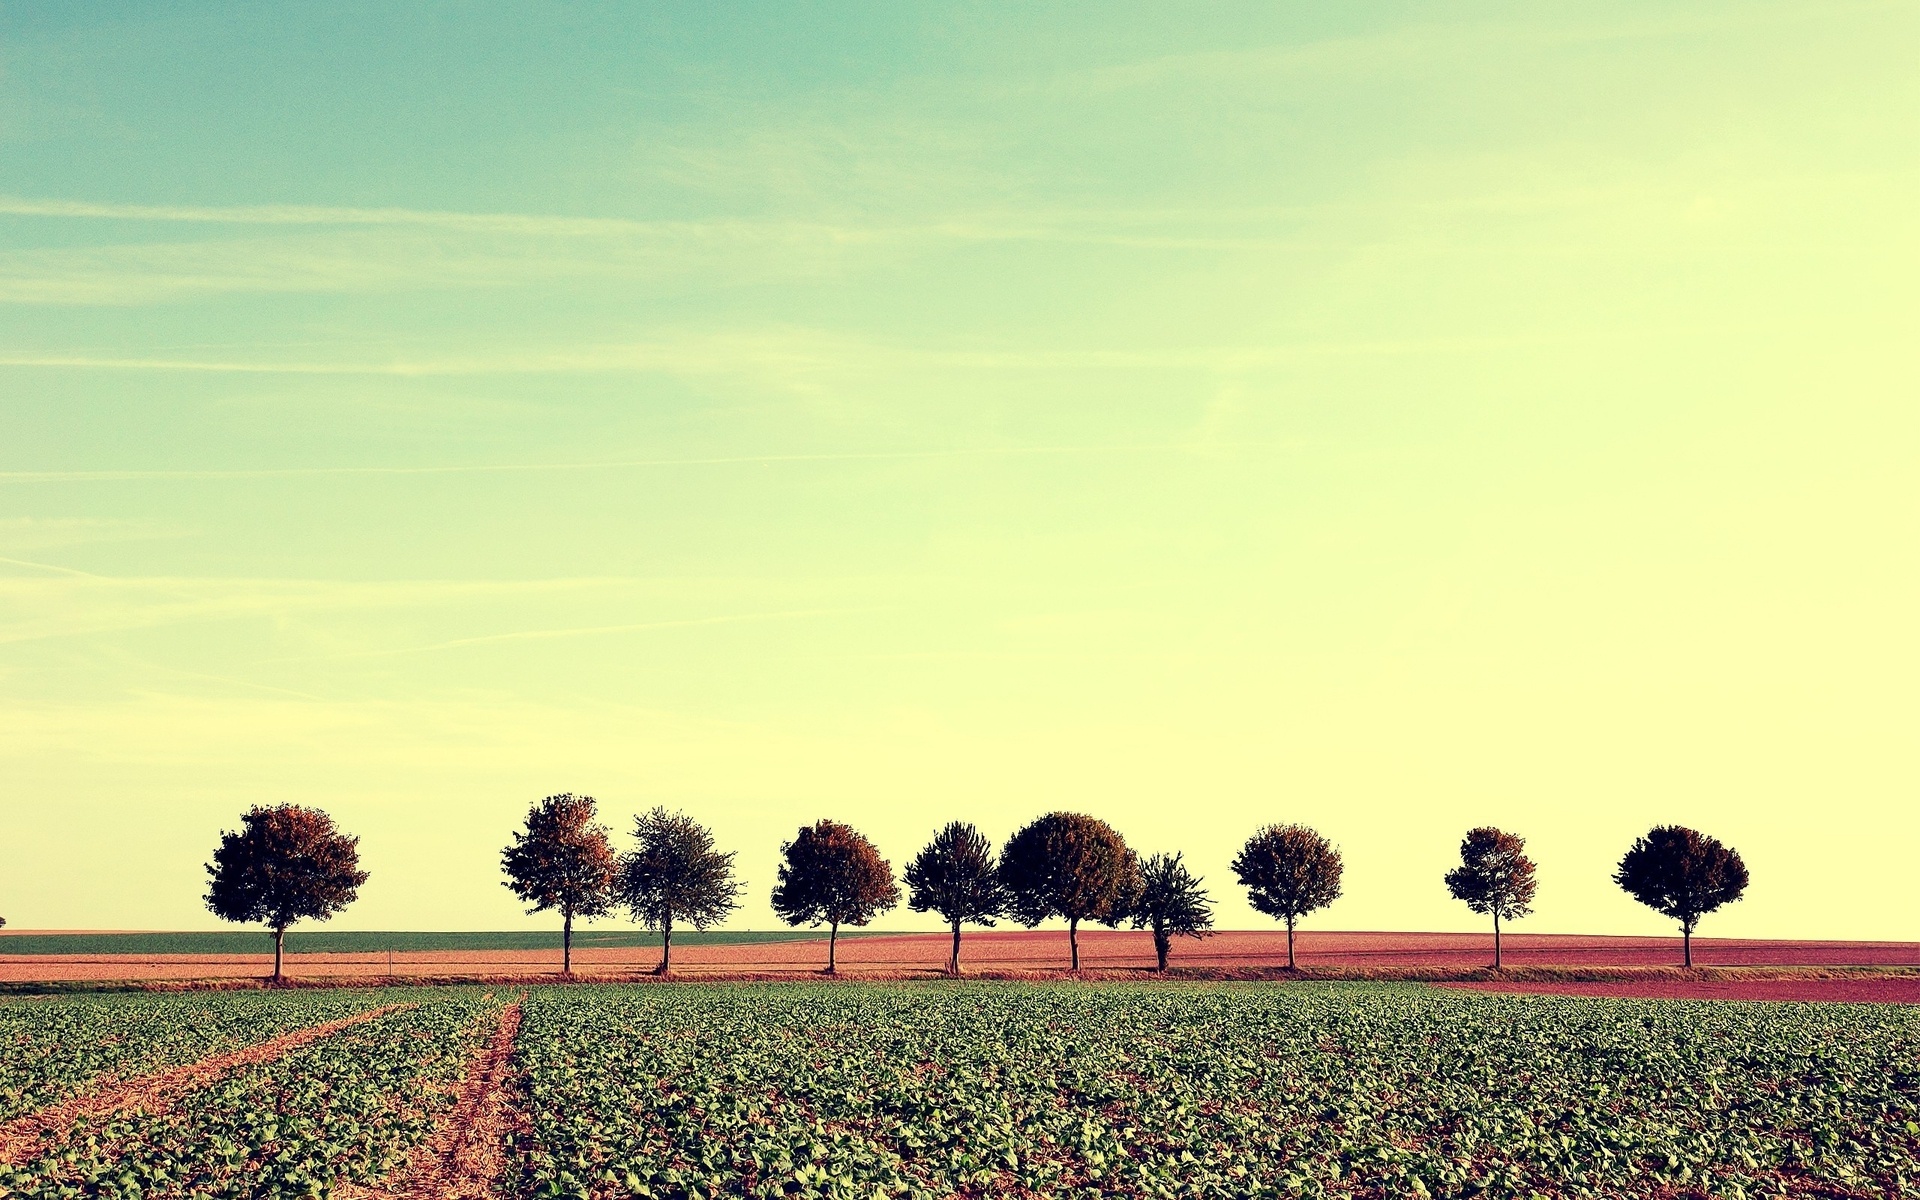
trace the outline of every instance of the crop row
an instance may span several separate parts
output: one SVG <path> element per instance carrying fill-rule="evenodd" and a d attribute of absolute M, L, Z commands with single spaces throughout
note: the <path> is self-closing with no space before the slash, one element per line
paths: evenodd
<path fill-rule="evenodd" d="M 518 1191 L 534 1197 L 706 1196 L 931 1197 L 1034 1193 L 1052 1196 L 1609 1196 L 1650 1194 L 1920 1196 L 1920 1015 L 1904 1008 L 1521 999 L 1390 986 L 1091 988 L 964 985 L 947 988 L 581 989 L 535 994 L 526 1005 L 517 1054 L 526 1079 L 529 1131 L 515 1152 Z"/>
<path fill-rule="evenodd" d="M 51 998 L 0 1003 L 0 1121 L 58 1102 L 112 1075 L 124 1079 L 199 1059 L 208 1055 L 264 1041 L 297 1028 L 323 1023 L 375 1005 L 378 1001 L 368 992 L 312 992 L 295 994 L 235 993 L 170 996 L 147 995 Z"/>
<path fill-rule="evenodd" d="M 454 1103 L 457 1082 L 475 1049 L 488 1034 L 499 1001 L 470 992 L 389 993 L 389 1001 L 414 1004 L 309 1043 L 271 1062 L 239 1070 L 152 1112 L 129 1111 L 81 1124 L 37 1161 L 0 1169 L 0 1197 L 46 1199 L 93 1195 L 117 1200 L 180 1195 L 247 1198 L 320 1196 L 343 1183 L 370 1185 L 397 1171 Z"/>

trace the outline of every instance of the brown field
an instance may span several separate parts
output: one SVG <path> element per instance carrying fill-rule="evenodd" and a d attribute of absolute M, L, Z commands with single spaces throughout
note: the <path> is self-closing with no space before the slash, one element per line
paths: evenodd
<path fill-rule="evenodd" d="M 1303 931 L 1298 942 L 1301 973 L 1317 977 L 1380 978 L 1486 978 L 1491 946 L 1485 935 Z M 1677 986 L 1678 938 L 1511 935 L 1506 940 L 1507 987 L 1534 989 L 1579 980 L 1614 980 L 1613 987 L 1647 974 L 1646 986 Z M 1825 985 L 1844 981 L 1809 979 L 1826 973 L 1896 975 L 1904 968 L 1920 977 L 1920 943 L 1695 940 L 1696 982 L 1719 975 Z M 288 955 L 288 974 L 312 982 L 470 978 L 533 978 L 558 969 L 555 951 L 453 951 L 394 953 L 360 953 Z M 0 955 L 0 983 L 244 980 L 262 976 L 271 959 L 252 955 Z M 688 978 L 808 978 L 824 967 L 826 946 L 822 940 L 675 947 L 676 975 Z M 1275 977 L 1285 966 L 1284 932 L 1235 931 L 1176 944 L 1172 965 L 1183 973 L 1203 977 Z M 1057 974 L 1066 966 L 1067 944 L 1064 931 L 968 931 L 962 955 L 970 973 L 1023 977 Z M 945 934 L 901 934 L 844 939 L 838 951 L 842 975 L 880 979 L 927 978 L 940 974 L 948 943 Z M 1081 933 L 1083 965 L 1093 975 L 1134 975 L 1152 966 L 1151 943 L 1145 932 L 1094 930 Z M 576 974 L 591 978 L 627 977 L 647 972 L 657 963 L 658 950 L 590 948 L 575 951 Z M 1887 989 L 1920 988 L 1920 978 Z"/>

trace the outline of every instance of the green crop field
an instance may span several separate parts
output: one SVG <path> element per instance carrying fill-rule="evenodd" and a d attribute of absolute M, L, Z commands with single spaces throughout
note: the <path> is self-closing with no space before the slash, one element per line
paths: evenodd
<path fill-rule="evenodd" d="M 141 1074 L 265 1040 L 301 1026 L 320 1023 L 378 1003 L 370 992 L 317 992 L 296 1005 L 272 994 L 106 995 L 84 1000 L 0 1003 L 0 1121 L 67 1098 L 104 1074 Z"/>
<path fill-rule="evenodd" d="M 457 1082 L 509 1002 L 523 1007 L 503 1100 L 509 1110 L 495 1195 L 534 1197 L 1360 1196 L 1920 1197 L 1920 1011 L 1906 1007 L 1593 1000 L 1456 993 L 1408 985 L 824 985 L 555 987 L 497 994 L 474 988 L 0 1001 L 0 1087 L 44 1101 L 81 1087 L 88 1072 L 173 1064 L 204 1049 L 382 1004 L 411 1004 L 211 1082 L 167 1105 L 87 1121 L 0 1169 L 0 1197 L 319 1196 L 349 1184 L 394 1188 L 414 1152 L 451 1118 Z M 88 1056 L 87 1041 L 120 1045 L 110 1061 Z M 197 1032 L 165 1037 L 166 1015 Z"/>

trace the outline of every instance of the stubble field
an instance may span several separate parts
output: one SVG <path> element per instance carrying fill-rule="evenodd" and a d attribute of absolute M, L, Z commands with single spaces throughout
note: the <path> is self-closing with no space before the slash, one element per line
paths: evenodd
<path fill-rule="evenodd" d="M 1385 984 L 960 984 L 581 986 L 516 990 L 465 988 L 65 997 L 0 1001 L 0 1196 L 912 1197 L 1063 1196 L 1907 1197 L 1920 1195 L 1920 1010 L 1904 1006 L 1711 1003 L 1503 996 Z"/>

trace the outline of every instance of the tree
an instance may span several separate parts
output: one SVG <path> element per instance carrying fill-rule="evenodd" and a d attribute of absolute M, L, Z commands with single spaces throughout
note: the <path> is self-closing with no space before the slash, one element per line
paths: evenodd
<path fill-rule="evenodd" d="M 973 824 L 955 821 L 942 828 L 905 870 L 911 910 L 918 912 L 936 911 L 950 923 L 953 941 L 947 971 L 957 976 L 960 972 L 961 927 L 964 921 L 992 927 L 1005 908 L 1005 897 L 998 878 L 998 867 L 989 841 Z"/>
<path fill-rule="evenodd" d="M 571 941 L 574 919 L 602 916 L 610 909 L 617 861 L 605 827 L 594 822 L 597 808 L 594 798 L 567 793 L 546 797 L 528 811 L 525 832 L 515 832 L 512 843 L 501 852 L 506 886 L 529 905 L 529 914 L 557 909 L 563 917 L 563 975 L 571 975 Z"/>
<path fill-rule="evenodd" d="M 1618 865 L 1613 880 L 1638 901 L 1679 922 L 1683 933 L 1684 965 L 1691 968 L 1691 934 L 1702 916 L 1742 897 L 1750 878 L 1740 854 L 1715 839 L 1683 826 L 1661 826 L 1635 841 Z"/>
<path fill-rule="evenodd" d="M 800 828 L 795 839 L 782 847 L 784 858 L 770 902 L 776 913 L 790 925 L 827 923 L 830 929 L 827 975 L 837 974 L 837 935 L 840 925 L 865 926 L 878 914 L 896 906 L 900 897 L 889 864 L 866 838 L 847 825 L 824 819 Z"/>
<path fill-rule="evenodd" d="M 1342 858 L 1336 848 L 1316 831 L 1298 824 L 1263 828 L 1253 835 L 1230 865 L 1247 890 L 1252 908 L 1286 922 L 1289 970 L 1296 969 L 1295 928 L 1300 917 L 1328 905 L 1341 895 Z"/>
<path fill-rule="evenodd" d="M 722 921 L 738 907 L 738 897 L 743 888 L 732 880 L 733 853 L 715 851 L 711 832 L 685 814 L 657 807 L 635 819 L 636 847 L 621 858 L 614 888 L 616 899 L 628 909 L 635 920 L 662 933 L 662 959 L 655 973 L 664 976 L 670 974 L 672 934 L 677 920 L 702 931 Z"/>
<path fill-rule="evenodd" d="M 1056 811 L 1036 820 L 1010 837 L 1001 854 L 1000 878 L 1007 895 L 1007 914 L 1030 928 L 1053 916 L 1068 922 L 1071 970 L 1081 969 L 1077 933 L 1079 922 L 1091 919 L 1111 926 L 1125 920 L 1140 882 L 1138 860 L 1118 833 L 1105 822 L 1083 814 Z"/>
<path fill-rule="evenodd" d="M 1140 889 L 1129 905 L 1133 929 L 1152 929 L 1158 971 L 1166 972 L 1172 937 L 1177 936 L 1203 938 L 1213 927 L 1212 911 L 1202 879 L 1191 874 L 1178 854 L 1153 854 L 1140 865 Z"/>
<path fill-rule="evenodd" d="M 223 832 L 212 861 L 205 866 L 211 880 L 204 900 L 209 910 L 225 920 L 241 923 L 263 922 L 274 932 L 274 982 L 283 980 L 284 939 L 287 928 L 300 919 L 326 920 L 356 899 L 358 890 L 370 876 L 358 867 L 357 838 L 340 833 L 326 812 L 292 805 L 271 807 L 254 806 L 243 816 L 240 830 Z"/>
<path fill-rule="evenodd" d="M 1527 916 L 1536 891 L 1535 864 L 1524 854 L 1525 840 L 1492 827 L 1471 829 L 1460 846 L 1461 865 L 1447 872 L 1443 880 L 1453 897 L 1466 903 L 1471 911 L 1492 917 L 1494 938 L 1494 969 L 1502 969 L 1501 923 Z"/>

